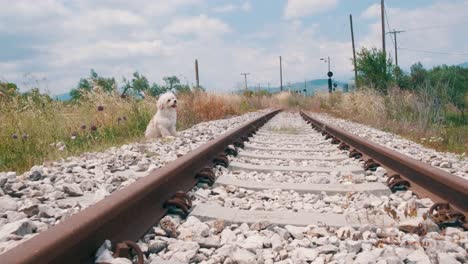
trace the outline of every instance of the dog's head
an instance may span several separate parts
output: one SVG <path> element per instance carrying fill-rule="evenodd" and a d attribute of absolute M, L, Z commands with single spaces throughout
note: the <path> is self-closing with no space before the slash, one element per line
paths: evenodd
<path fill-rule="evenodd" d="M 167 93 L 162 94 L 159 98 L 157 102 L 157 106 L 158 110 L 174 108 L 174 110 L 177 106 L 177 99 L 175 95 L 171 92 L 167 92 Z"/>

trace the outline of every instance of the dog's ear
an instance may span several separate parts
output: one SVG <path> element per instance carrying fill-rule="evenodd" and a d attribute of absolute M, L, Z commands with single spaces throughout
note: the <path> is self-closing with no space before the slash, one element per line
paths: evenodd
<path fill-rule="evenodd" d="M 164 109 L 166 104 L 165 103 L 165 102 L 162 97 L 160 97 L 157 102 L 157 109 L 160 110 Z"/>

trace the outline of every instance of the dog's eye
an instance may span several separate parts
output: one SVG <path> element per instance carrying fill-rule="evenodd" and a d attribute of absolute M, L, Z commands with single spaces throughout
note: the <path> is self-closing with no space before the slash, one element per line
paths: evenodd
<path fill-rule="evenodd" d="M 169 99 L 166 101 L 170 102 L 172 100 Z"/>

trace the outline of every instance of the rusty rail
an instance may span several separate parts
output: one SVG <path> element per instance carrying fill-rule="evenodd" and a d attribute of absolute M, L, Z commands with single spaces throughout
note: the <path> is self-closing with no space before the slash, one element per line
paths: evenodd
<path fill-rule="evenodd" d="M 224 154 L 228 145 L 233 144 L 241 145 L 249 133 L 253 133 L 281 110 L 274 110 L 223 134 L 189 153 L 142 178 L 127 187 L 115 192 L 101 201 L 66 219 L 62 222 L 41 233 L 10 250 L 0 255 L 0 263 L 94 263 L 94 255 L 101 244 L 108 238 L 113 244 L 121 241 L 130 240 L 136 240 L 145 234 L 147 230 L 161 219 L 168 211 L 167 203 L 184 206 L 183 194 L 195 186 L 200 179 L 200 172 L 209 178 L 209 169 L 216 161 L 225 162 Z M 184 211 L 188 208 L 180 208 Z"/>
<path fill-rule="evenodd" d="M 459 219 L 464 228 L 468 227 L 464 219 L 468 216 L 468 180 L 466 180 L 424 163 L 375 143 L 354 135 L 332 125 L 326 124 L 301 111 L 301 116 L 307 121 L 316 129 L 320 131 L 328 138 L 333 138 L 333 143 L 337 144 L 341 143 L 340 148 L 350 149 L 350 156 L 361 157 L 366 161 L 365 168 L 383 166 L 387 168 L 389 179 L 389 185 L 397 183 L 405 184 L 420 197 L 427 197 L 437 204 L 430 210 L 432 215 L 436 209 L 439 214 L 438 218 L 442 220 L 446 217 Z M 439 215 L 444 211 L 444 215 Z M 445 219 L 447 222 L 451 219 Z"/>

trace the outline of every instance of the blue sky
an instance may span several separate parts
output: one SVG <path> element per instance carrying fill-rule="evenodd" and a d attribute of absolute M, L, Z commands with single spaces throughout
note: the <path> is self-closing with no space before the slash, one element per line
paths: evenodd
<path fill-rule="evenodd" d="M 278 85 L 278 55 L 283 57 L 284 83 L 325 77 L 326 66 L 319 58 L 330 56 L 336 79 L 346 80 L 352 77 L 352 67 L 350 60 L 352 54 L 349 27 L 349 13 L 353 14 L 357 47 L 381 47 L 380 22 L 380 0 L 243 0 L 230 1 L 218 0 L 95 0 L 40 0 L 0 0 L 0 80 L 17 82 L 23 91 L 35 85 L 53 94 L 63 93 L 75 87 L 81 77 L 87 76 L 92 68 L 102 75 L 115 77 L 120 81 L 122 77 L 129 77 L 135 71 L 139 71 L 153 81 L 161 83 L 164 76 L 177 75 L 185 82 L 194 83 L 194 59 L 199 59 L 201 84 L 213 91 L 227 91 L 243 86 L 241 72 L 250 72 L 249 84 Z M 468 0 L 386 0 L 389 27 L 399 30 L 414 29 L 398 35 L 400 64 L 405 70 L 418 60 L 428 67 L 440 64 L 457 64 L 468 61 L 468 46 L 467 29 L 462 25 L 468 25 L 468 18 L 464 13 L 468 8 Z M 387 35 L 387 50 L 390 55 L 394 55 L 392 39 Z M 420 50 L 453 53 L 449 55 L 425 53 Z"/>

